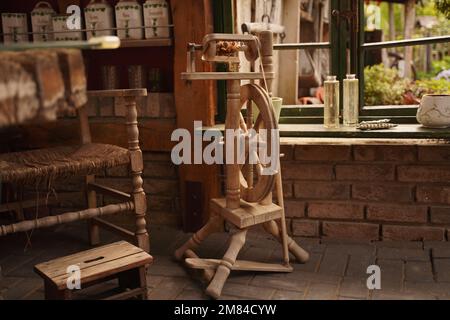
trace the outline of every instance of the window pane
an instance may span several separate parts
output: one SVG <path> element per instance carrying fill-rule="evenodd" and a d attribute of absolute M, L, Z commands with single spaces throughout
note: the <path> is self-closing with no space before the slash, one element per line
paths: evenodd
<path fill-rule="evenodd" d="M 307 49 L 305 50 L 299 50 L 299 76 L 298 87 L 299 91 L 298 100 L 298 104 L 305 105 L 305 104 L 323 106 L 323 81 L 329 72 L 330 56 L 328 49 Z M 302 0 L 300 12 L 300 43 L 309 43 L 330 42 L 330 37 L 329 8 L 330 0 L 321 1 L 317 0 Z"/>
<path fill-rule="evenodd" d="M 371 50 L 366 51 L 364 55 L 364 106 L 395 105 L 401 106 L 418 104 L 423 94 L 440 93 L 450 93 L 450 57 L 449 53 L 450 47 L 449 43 Z M 375 1 L 366 1 L 364 6 L 365 20 L 365 42 L 393 41 L 408 38 L 417 38 L 450 34 L 450 21 L 435 8 L 435 1 L 424 0 L 413 6 Z"/>

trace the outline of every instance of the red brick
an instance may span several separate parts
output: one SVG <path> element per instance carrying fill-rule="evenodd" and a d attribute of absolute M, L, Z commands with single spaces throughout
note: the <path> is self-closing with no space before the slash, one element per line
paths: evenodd
<path fill-rule="evenodd" d="M 416 189 L 416 201 L 426 203 L 435 203 L 450 204 L 450 186 L 428 185 L 419 185 Z"/>
<path fill-rule="evenodd" d="M 413 200 L 413 188 L 411 185 L 401 184 L 382 184 L 379 183 L 375 184 L 352 184 L 352 198 L 359 200 L 379 201 L 396 202 L 409 202 Z"/>
<path fill-rule="evenodd" d="M 354 159 L 357 161 L 416 161 L 416 151 L 415 146 L 398 146 L 376 145 L 368 145 L 364 146 L 360 145 L 358 146 L 354 146 Z"/>
<path fill-rule="evenodd" d="M 436 227 L 424 226 L 410 226 L 388 225 L 383 225 L 382 230 L 383 240 L 401 240 L 416 241 L 433 240 L 440 241 L 444 240 L 444 235 L 445 229 Z"/>
<path fill-rule="evenodd" d="M 393 205 L 377 204 L 367 205 L 367 219 L 372 220 L 387 221 L 410 222 L 414 222 L 423 223 L 427 222 L 427 212 L 428 208 L 426 206 L 408 205 Z"/>
<path fill-rule="evenodd" d="M 373 165 L 350 164 L 346 165 L 336 165 L 336 178 L 339 180 L 355 180 L 360 181 L 364 180 L 375 181 L 380 181 L 395 180 L 395 169 L 393 165 L 385 164 Z"/>
<path fill-rule="evenodd" d="M 115 116 L 122 117 L 126 116 L 126 109 L 125 102 L 123 98 L 116 98 L 114 102 L 114 110 Z"/>
<path fill-rule="evenodd" d="M 397 168 L 398 172 L 398 181 L 406 181 L 429 182 L 448 182 L 450 179 L 450 166 L 426 166 L 424 165 L 420 166 L 417 165 L 413 166 L 400 166 Z"/>
<path fill-rule="evenodd" d="M 450 160 L 450 146 L 418 146 L 418 157 L 419 161 L 429 161 L 446 162 Z"/>
<path fill-rule="evenodd" d="M 293 160 L 294 156 L 294 145 L 283 145 L 283 143 L 280 147 L 280 153 L 285 155 L 281 158 L 282 160 L 283 161 Z"/>
<path fill-rule="evenodd" d="M 295 201 L 289 200 L 284 202 L 286 214 L 287 217 L 304 217 L 305 215 L 305 203 L 301 201 Z"/>
<path fill-rule="evenodd" d="M 300 164 L 293 162 L 284 162 L 282 169 L 282 174 L 284 179 L 307 180 L 330 180 L 334 178 L 333 167 L 332 165 L 327 165 L 305 164 Z"/>
<path fill-rule="evenodd" d="M 285 198 L 292 198 L 293 196 L 293 187 L 292 183 L 288 182 L 283 182 L 283 193 Z"/>
<path fill-rule="evenodd" d="M 344 222 L 332 222 L 324 221 L 322 228 L 323 235 L 328 237 L 335 238 L 354 239 L 375 240 L 379 240 L 379 225 L 375 224 L 364 223 Z"/>
<path fill-rule="evenodd" d="M 305 220 L 301 219 L 294 219 L 292 223 L 293 235 L 296 236 L 315 237 L 319 236 L 319 221 Z"/>
<path fill-rule="evenodd" d="M 98 104 L 100 112 L 100 116 L 103 117 L 113 117 L 114 115 L 114 99 L 112 98 L 107 97 L 105 98 L 99 98 L 98 100 Z"/>
<path fill-rule="evenodd" d="M 319 218 L 342 219 L 364 219 L 364 204 L 359 204 L 344 202 L 322 202 L 320 203 L 311 203 L 308 205 L 307 212 L 308 217 L 313 218 Z"/>
<path fill-rule="evenodd" d="M 343 161 L 351 159 L 351 146 L 347 145 L 333 145 L 335 146 L 327 145 L 297 145 L 295 148 L 295 160 L 318 161 Z"/>
<path fill-rule="evenodd" d="M 349 199 L 350 195 L 350 186 L 344 183 L 328 182 L 318 182 L 307 181 L 303 182 L 299 182 L 294 184 L 294 194 L 296 198 L 317 199 Z"/>
<path fill-rule="evenodd" d="M 450 207 L 431 207 L 430 212 L 431 222 L 434 223 L 450 224 Z"/>

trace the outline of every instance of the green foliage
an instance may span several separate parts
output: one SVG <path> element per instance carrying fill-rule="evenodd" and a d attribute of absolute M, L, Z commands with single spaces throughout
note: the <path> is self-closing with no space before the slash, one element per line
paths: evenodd
<path fill-rule="evenodd" d="M 445 15 L 447 19 L 450 19 L 450 0 L 435 0 L 435 3 L 436 7 L 441 13 Z"/>
<path fill-rule="evenodd" d="M 432 61 L 433 72 L 436 74 L 437 74 L 442 71 L 450 69 L 450 56 L 444 56 L 442 60 L 440 60 Z"/>
<path fill-rule="evenodd" d="M 408 81 L 399 77 L 396 69 L 385 68 L 383 64 L 366 67 L 364 71 L 365 89 L 365 100 L 364 102 L 366 106 L 383 105 L 399 105 L 403 103 L 403 94 L 405 93 L 408 86 Z"/>
<path fill-rule="evenodd" d="M 428 79 L 426 80 L 418 80 L 411 84 L 409 88 L 416 97 L 421 98 L 425 94 L 450 94 L 450 82 L 444 79 L 438 79 L 440 80 L 432 79 Z"/>

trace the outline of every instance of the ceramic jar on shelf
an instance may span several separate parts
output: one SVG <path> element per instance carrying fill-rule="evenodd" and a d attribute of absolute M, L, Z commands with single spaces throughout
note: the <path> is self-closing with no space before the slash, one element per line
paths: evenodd
<path fill-rule="evenodd" d="M 4 43 L 27 42 L 29 41 L 28 34 L 27 35 L 28 29 L 27 15 L 24 13 L 1 13 L 2 24 L 2 28 L 4 35 Z"/>
<path fill-rule="evenodd" d="M 67 25 L 67 20 L 69 19 L 70 15 L 66 14 L 62 15 L 57 15 L 52 17 L 52 19 L 53 29 L 55 33 L 54 36 L 54 40 L 59 41 L 78 41 L 83 39 L 83 35 L 81 31 L 74 29 L 76 30 L 70 30 Z"/>
<path fill-rule="evenodd" d="M 170 38 L 170 29 L 168 26 L 170 23 L 169 6 L 166 0 L 148 0 L 143 4 L 144 10 L 145 36 L 146 39 L 157 38 Z"/>
<path fill-rule="evenodd" d="M 417 119 L 419 123 L 426 127 L 433 128 L 445 128 L 450 127 L 450 95 L 429 94 L 423 96 L 417 113 Z"/>
<path fill-rule="evenodd" d="M 54 40 L 52 18 L 56 13 L 52 7 L 48 2 L 41 1 L 37 3 L 31 13 L 31 17 L 33 37 L 33 42 L 41 42 L 52 41 Z"/>
<path fill-rule="evenodd" d="M 117 29 L 117 34 L 120 39 L 128 40 L 135 39 L 143 39 L 143 27 L 142 6 L 135 0 L 120 0 L 117 4 L 115 8 L 116 22 L 118 30 Z"/>
<path fill-rule="evenodd" d="M 84 10 L 85 19 L 86 23 L 86 29 L 91 30 L 86 32 L 87 39 L 98 36 L 107 36 L 114 35 L 114 26 L 113 9 L 106 0 L 91 0 L 90 2 Z"/>

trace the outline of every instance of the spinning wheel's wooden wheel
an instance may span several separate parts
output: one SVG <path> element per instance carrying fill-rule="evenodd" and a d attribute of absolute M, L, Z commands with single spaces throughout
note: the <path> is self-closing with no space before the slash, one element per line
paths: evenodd
<path fill-rule="evenodd" d="M 241 87 L 241 108 L 246 105 L 256 106 L 260 112 L 254 124 L 250 120 L 246 125 L 241 117 L 241 127 L 245 135 L 245 163 L 241 165 L 239 173 L 241 198 L 248 202 L 260 202 L 272 191 L 275 181 L 275 177 L 277 166 L 272 170 L 273 165 L 272 161 L 278 161 L 278 154 L 272 155 L 269 153 L 273 151 L 277 152 L 277 149 L 272 150 L 273 139 L 278 137 L 273 137 L 274 132 L 273 129 L 278 129 L 277 123 L 269 94 L 259 86 L 254 84 L 248 84 Z M 259 146 L 255 145 L 259 142 Z"/>

